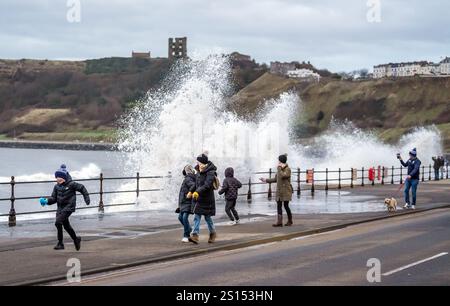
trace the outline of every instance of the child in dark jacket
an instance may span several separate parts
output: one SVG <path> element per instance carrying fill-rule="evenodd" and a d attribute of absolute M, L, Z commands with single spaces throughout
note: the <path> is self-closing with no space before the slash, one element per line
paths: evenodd
<path fill-rule="evenodd" d="M 89 206 L 90 200 L 89 194 L 84 185 L 72 181 L 67 172 L 60 169 L 55 172 L 55 176 L 57 183 L 54 187 L 51 197 L 45 198 L 41 198 L 39 203 L 43 206 L 57 204 L 57 209 L 55 225 L 57 229 L 58 244 L 53 248 L 56 250 L 64 250 L 63 237 L 63 227 L 73 240 L 76 250 L 79 251 L 81 246 L 81 237 L 77 236 L 70 223 L 69 218 L 76 209 L 76 192 L 79 192 L 83 195 L 85 203 Z"/>
<path fill-rule="evenodd" d="M 225 178 L 221 190 L 219 191 L 219 195 L 225 193 L 226 205 L 225 211 L 228 216 L 231 220 L 229 224 L 231 225 L 235 225 L 239 223 L 239 216 L 235 208 L 238 195 L 238 189 L 242 187 L 242 183 L 234 177 L 234 169 L 230 167 L 225 170 Z"/>
<path fill-rule="evenodd" d="M 182 241 L 184 243 L 189 243 L 190 234 L 192 229 L 191 228 L 189 220 L 189 217 L 192 213 L 192 197 L 189 198 L 187 197 L 188 193 L 195 191 L 196 182 L 196 178 L 193 167 L 188 165 L 184 167 L 183 172 L 184 179 L 181 186 L 179 194 L 179 204 L 176 212 L 179 213 L 179 220 L 182 225 L 184 229 L 184 233 Z"/>

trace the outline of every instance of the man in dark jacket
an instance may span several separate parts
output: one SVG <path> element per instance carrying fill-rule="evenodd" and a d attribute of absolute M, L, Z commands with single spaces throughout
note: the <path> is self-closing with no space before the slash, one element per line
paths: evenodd
<path fill-rule="evenodd" d="M 408 161 L 404 162 L 399 154 L 398 158 L 403 166 L 408 168 L 407 174 L 409 174 L 405 180 L 405 187 L 404 191 L 405 201 L 404 209 L 415 209 L 417 188 L 419 183 L 420 175 L 420 171 L 421 161 L 417 157 L 417 152 L 416 147 L 408 153 L 410 157 Z M 410 198 L 409 193 L 410 189 L 412 189 L 412 203 L 410 202 Z"/>
<path fill-rule="evenodd" d="M 235 208 L 238 195 L 238 189 L 242 187 L 242 183 L 234 177 L 234 169 L 230 167 L 225 170 L 225 178 L 221 190 L 218 192 L 220 196 L 225 193 L 226 204 L 225 211 L 228 216 L 231 220 L 229 224 L 234 225 L 239 223 L 239 216 Z"/>
<path fill-rule="evenodd" d="M 215 216 L 216 211 L 214 189 L 214 183 L 216 179 L 217 173 L 216 174 L 217 169 L 215 165 L 209 160 L 207 154 L 202 154 L 197 157 L 198 167 L 198 172 L 196 178 L 196 185 L 195 190 L 192 194 L 192 197 L 194 201 L 193 213 L 195 214 L 194 221 L 194 228 L 190 237 L 190 241 L 194 243 L 198 243 L 199 239 L 200 225 L 201 217 L 204 216 L 206 222 L 210 233 L 208 242 L 211 243 L 215 242 L 217 235 L 212 217 Z M 189 193 L 187 197 L 191 196 Z"/>
<path fill-rule="evenodd" d="M 57 204 L 57 209 L 55 225 L 57 229 L 58 244 L 53 248 L 56 250 L 64 250 L 63 237 L 63 227 L 73 240 L 76 250 L 79 251 L 81 246 L 81 237 L 78 238 L 70 223 L 69 218 L 76 209 L 76 192 L 80 192 L 83 196 L 86 204 L 89 205 L 90 201 L 89 193 L 83 185 L 75 182 L 68 178 L 66 171 L 62 171 L 60 169 L 55 172 L 55 176 L 57 183 L 54 187 L 51 197 L 45 198 L 40 198 L 41 206 Z"/>
<path fill-rule="evenodd" d="M 179 220 L 184 228 L 184 235 L 182 241 L 184 243 L 188 243 L 191 231 L 191 228 L 189 220 L 189 215 L 192 214 L 192 199 L 191 195 L 188 199 L 187 195 L 195 191 L 196 181 L 196 177 L 194 173 L 194 169 L 190 165 L 186 165 L 183 170 L 184 179 L 181 186 L 179 194 L 179 206 L 177 210 L 179 213 Z"/>
<path fill-rule="evenodd" d="M 439 179 L 439 171 L 441 166 L 441 162 L 440 157 L 432 157 L 433 163 L 434 174 L 435 178 L 434 178 L 437 182 Z"/>

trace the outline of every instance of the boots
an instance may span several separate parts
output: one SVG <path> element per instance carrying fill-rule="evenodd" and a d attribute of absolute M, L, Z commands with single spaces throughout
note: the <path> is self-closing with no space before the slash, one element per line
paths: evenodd
<path fill-rule="evenodd" d="M 56 246 L 55 245 L 54 250 L 64 250 L 64 248 L 65 248 L 63 243 L 62 242 L 58 242 Z"/>
<path fill-rule="evenodd" d="M 81 237 L 76 237 L 75 241 L 74 239 L 74 244 L 77 251 L 79 251 L 81 247 Z"/>
<path fill-rule="evenodd" d="M 277 215 L 277 223 L 272 225 L 274 227 L 281 227 L 283 226 L 282 219 L 283 219 L 282 215 Z"/>
<path fill-rule="evenodd" d="M 199 238 L 198 234 L 193 233 L 188 239 L 189 239 L 189 241 L 195 244 L 198 244 L 199 240 Z"/>
<path fill-rule="evenodd" d="M 293 224 L 292 216 L 290 216 L 292 215 L 288 216 L 288 222 L 284 225 L 287 226 L 292 226 Z"/>
<path fill-rule="evenodd" d="M 217 235 L 216 232 L 212 232 L 214 233 L 210 233 L 208 243 L 214 243 L 216 239 Z"/>

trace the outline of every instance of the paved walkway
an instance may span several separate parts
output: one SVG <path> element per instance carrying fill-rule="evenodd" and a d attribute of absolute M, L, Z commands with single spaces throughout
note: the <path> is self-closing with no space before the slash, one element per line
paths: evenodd
<path fill-rule="evenodd" d="M 86 274 L 146 263 L 197 255 L 218 250 L 233 249 L 306 235 L 317 232 L 336 229 L 360 222 L 365 222 L 372 219 L 382 218 L 413 212 L 400 210 L 396 214 L 390 214 L 385 211 L 364 213 L 326 214 L 296 214 L 293 227 L 272 228 L 273 216 L 252 214 L 243 218 L 243 224 L 236 226 L 227 226 L 224 219 L 218 219 L 218 242 L 209 246 L 207 242 L 207 234 L 204 226 L 200 237 L 201 243 L 197 246 L 181 243 L 181 227 L 175 223 L 164 226 L 150 226 L 144 222 L 122 225 L 100 230 L 89 230 L 82 233 L 83 241 L 81 252 L 75 252 L 72 244 L 66 243 L 66 250 L 57 252 L 52 250 L 55 241 L 53 236 L 30 238 L 12 238 L 4 237 L 0 239 L 0 285 L 8 285 L 39 282 L 64 278 L 68 269 L 66 265 L 68 258 L 77 258 L 81 261 L 82 273 Z M 450 206 L 450 189 L 448 180 L 436 183 L 432 182 L 421 185 L 418 208 L 414 213 L 429 209 Z M 398 187 L 397 184 L 373 187 L 356 188 L 351 191 L 351 195 L 364 197 L 370 195 L 382 202 L 385 196 L 393 194 Z M 14 230 L 20 230 L 20 226 Z"/>

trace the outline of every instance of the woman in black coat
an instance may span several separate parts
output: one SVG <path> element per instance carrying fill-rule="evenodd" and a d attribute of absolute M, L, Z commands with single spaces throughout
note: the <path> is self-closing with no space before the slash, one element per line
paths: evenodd
<path fill-rule="evenodd" d="M 215 202 L 214 187 L 217 175 L 217 168 L 208 158 L 205 154 L 203 154 L 197 157 L 198 166 L 197 164 L 198 172 L 196 178 L 196 184 L 195 191 L 191 194 L 194 200 L 193 207 L 193 213 L 195 214 L 194 221 L 194 228 L 190 237 L 190 241 L 194 243 L 198 243 L 199 237 L 201 216 L 204 216 L 206 222 L 210 233 L 208 242 L 211 243 L 215 242 L 216 234 L 214 223 L 212 219 L 216 212 Z"/>
<path fill-rule="evenodd" d="M 192 214 L 192 199 L 191 195 L 188 199 L 187 195 L 195 190 L 196 182 L 196 178 L 193 167 L 187 164 L 183 170 L 184 179 L 180 189 L 179 196 L 179 201 L 177 211 L 179 214 L 179 220 L 184 228 L 184 234 L 182 242 L 186 243 L 189 242 L 190 232 L 191 234 L 191 228 L 189 220 L 189 215 Z"/>

